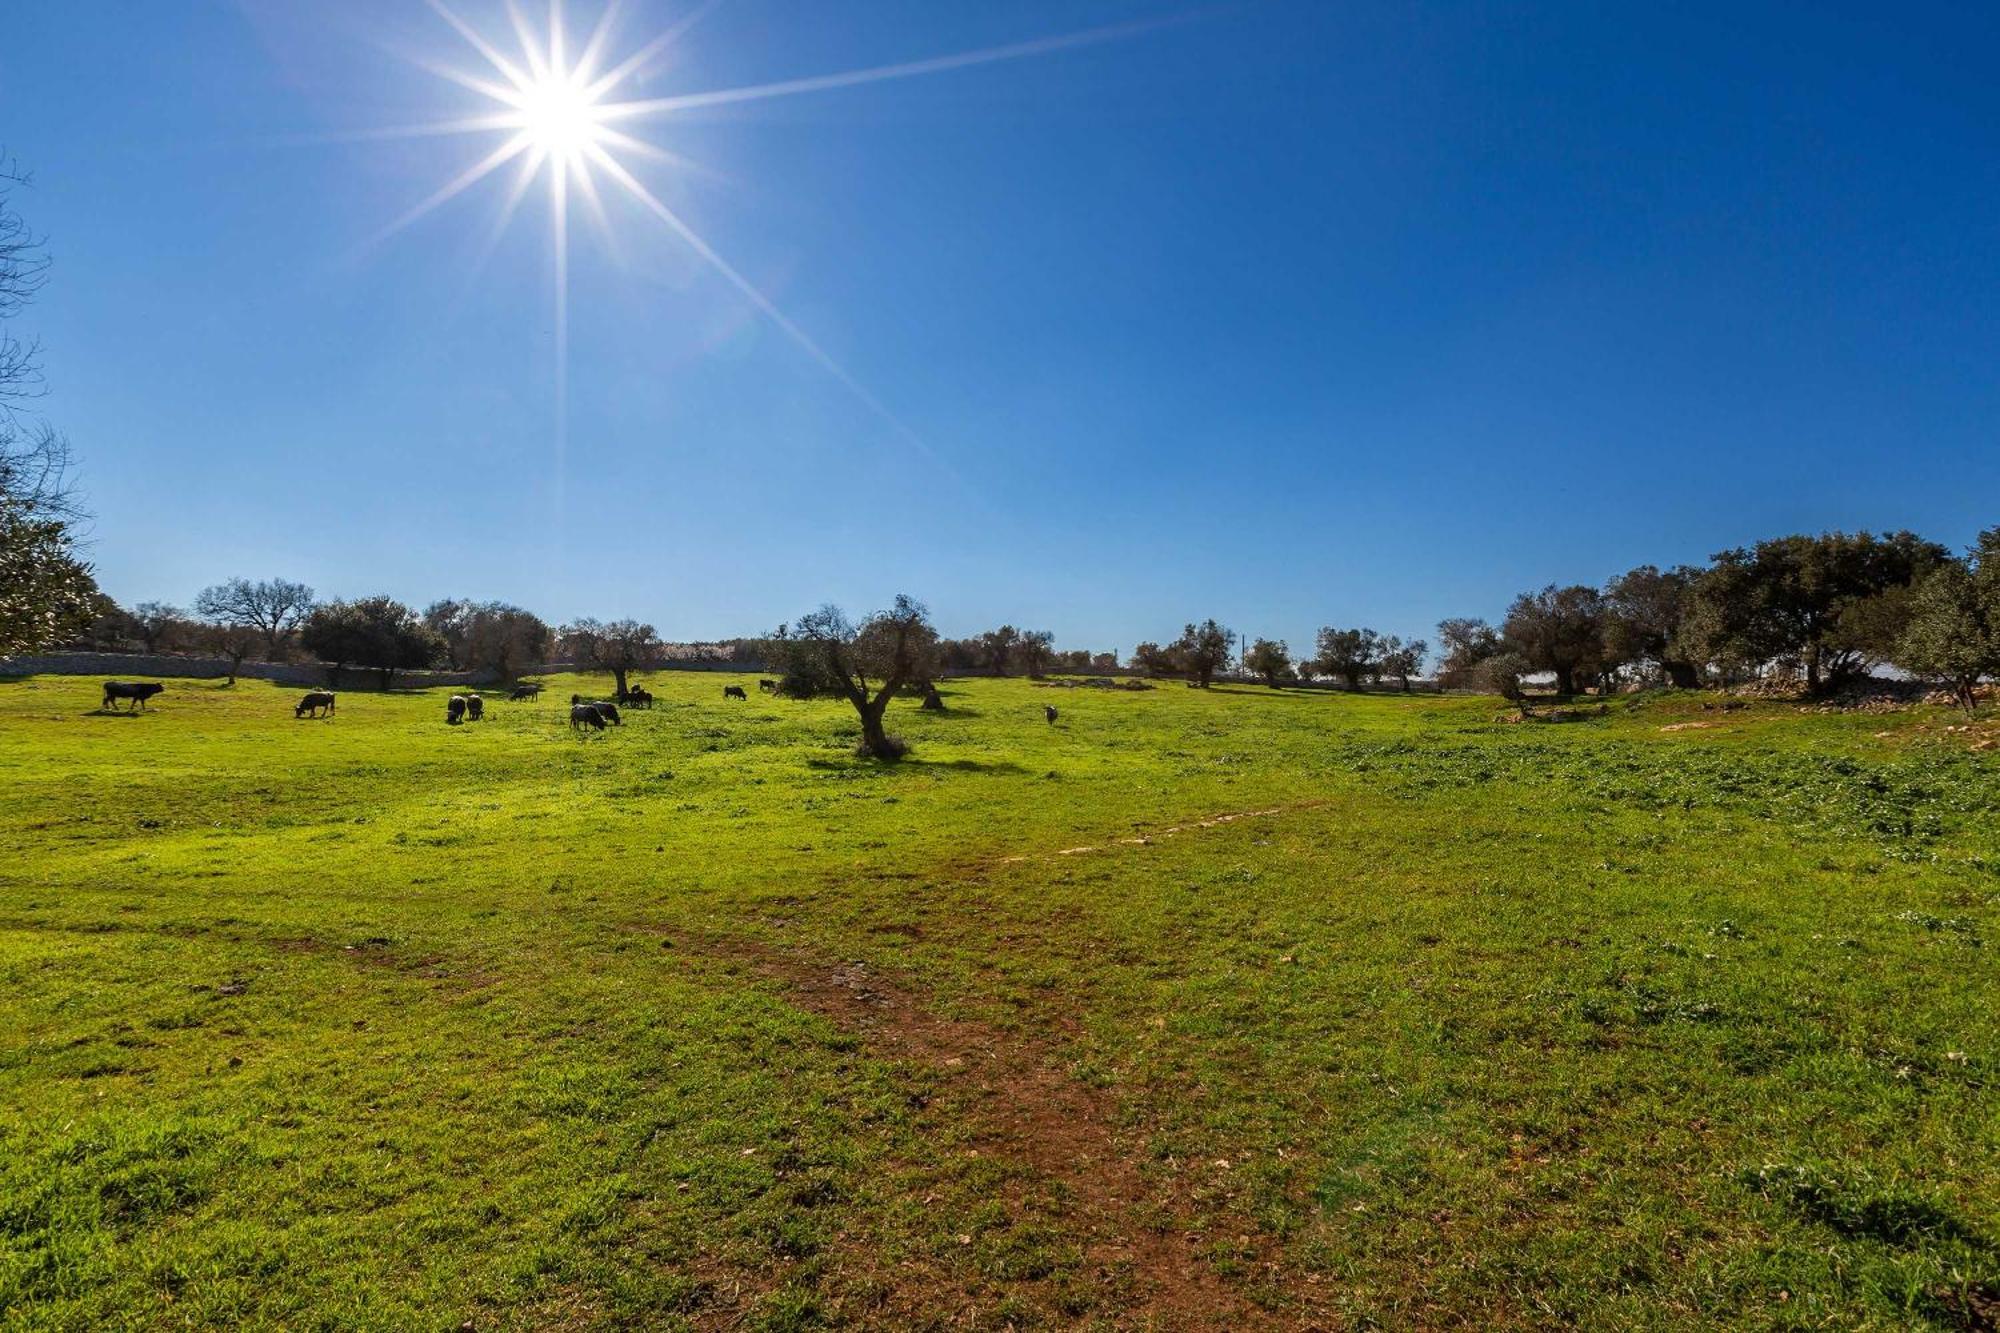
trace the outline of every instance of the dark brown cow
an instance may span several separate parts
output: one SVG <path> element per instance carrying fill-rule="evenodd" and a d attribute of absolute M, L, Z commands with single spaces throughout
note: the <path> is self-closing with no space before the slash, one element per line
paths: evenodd
<path fill-rule="evenodd" d="M 1058 715 L 1058 711 L 1056 707 L 1052 705 L 1045 705 L 1045 714 L 1047 722 L 1052 725 L 1057 721 Z"/>
<path fill-rule="evenodd" d="M 295 718 L 308 716 L 331 716 L 335 713 L 336 695 L 329 691 L 312 691 L 304 695 L 295 708 Z"/>
<path fill-rule="evenodd" d="M 723 691 L 725 699 L 734 699 L 747 701 L 747 693 L 740 685 L 726 685 Z"/>

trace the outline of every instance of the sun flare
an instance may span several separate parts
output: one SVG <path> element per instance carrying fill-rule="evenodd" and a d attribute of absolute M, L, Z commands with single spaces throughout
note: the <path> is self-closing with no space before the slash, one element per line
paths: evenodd
<path fill-rule="evenodd" d="M 570 76 L 551 72 L 520 94 L 518 125 L 533 147 L 570 158 L 574 164 L 582 162 L 586 150 L 601 139 L 604 129 L 596 103 L 588 88 L 579 86 Z"/>
<path fill-rule="evenodd" d="M 615 62 L 609 58 L 613 28 L 624 0 L 606 0 L 585 42 L 573 47 L 563 19 L 563 0 L 547 0 L 545 23 L 536 26 L 513 0 L 502 6 L 515 37 L 511 53 L 457 13 L 446 0 L 427 0 L 429 7 L 483 60 L 484 68 L 469 71 L 425 60 L 422 66 L 484 99 L 478 113 L 444 121 L 366 132 L 364 138 L 498 134 L 500 143 L 377 233 L 385 239 L 513 164 L 516 168 L 490 235 L 498 237 L 538 178 L 547 181 L 551 225 L 558 461 L 563 449 L 567 363 L 568 283 L 572 196 L 581 202 L 600 231 L 610 234 L 605 193 L 617 193 L 666 228 L 795 344 L 905 438 L 928 451 L 922 440 L 659 196 L 632 168 L 641 159 L 700 176 L 698 165 L 630 131 L 634 123 L 709 107 L 804 95 L 1039 56 L 1134 35 L 1162 21 L 1131 22 L 941 56 L 760 84 L 641 98 L 620 95 L 642 80 L 687 31 L 713 9 L 719 0 L 700 0 L 672 25 Z"/>

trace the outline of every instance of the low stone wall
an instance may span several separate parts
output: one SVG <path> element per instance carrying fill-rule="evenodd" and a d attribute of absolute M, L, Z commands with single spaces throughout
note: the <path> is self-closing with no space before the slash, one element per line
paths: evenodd
<path fill-rule="evenodd" d="M 113 678 L 227 678 L 231 673 L 227 659 L 176 655 L 67 652 L 0 659 L 0 675 L 77 675 Z M 327 685 L 333 668 L 325 663 L 280 663 L 245 661 L 235 670 L 238 677 L 304 686 Z M 393 680 L 396 688 L 422 688 L 436 686 L 483 686 L 498 683 L 497 672 L 465 671 L 399 671 Z M 371 669 L 349 667 L 341 673 L 340 686 L 362 690 L 376 683 L 380 676 Z"/>

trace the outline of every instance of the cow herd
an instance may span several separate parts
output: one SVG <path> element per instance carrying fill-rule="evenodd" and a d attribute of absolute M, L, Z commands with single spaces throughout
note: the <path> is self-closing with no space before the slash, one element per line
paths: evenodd
<path fill-rule="evenodd" d="M 607 726 L 623 726 L 619 708 L 651 709 L 655 700 L 653 694 L 640 685 L 620 686 L 613 701 L 590 701 L 577 694 L 571 695 L 569 720 L 572 733 L 603 732 Z M 118 712 L 118 701 L 126 701 L 126 712 L 143 711 L 148 700 L 164 691 L 164 685 L 153 682 L 105 681 L 101 710 Z M 451 694 L 446 703 L 446 724 L 454 726 L 483 720 L 485 700 L 475 691 Z M 307 691 L 294 707 L 295 718 L 332 718 L 336 711 L 337 695 L 328 689 Z M 544 687 L 530 681 L 513 686 L 506 697 L 513 701 L 535 701 Z M 726 684 L 723 688 L 724 700 L 748 701 L 747 691 L 739 684 Z M 761 678 L 757 683 L 760 692 L 777 693 L 778 681 Z M 1059 713 L 1053 705 L 1045 707 L 1046 721 L 1053 726 Z"/>

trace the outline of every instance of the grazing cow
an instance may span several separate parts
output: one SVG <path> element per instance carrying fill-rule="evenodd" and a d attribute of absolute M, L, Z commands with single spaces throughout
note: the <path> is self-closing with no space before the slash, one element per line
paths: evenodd
<path fill-rule="evenodd" d="M 162 684 L 151 682 L 132 682 L 108 681 L 104 684 L 102 708 L 116 711 L 115 701 L 121 699 L 130 701 L 130 711 L 143 710 L 148 699 L 162 692 L 165 688 Z"/>
<path fill-rule="evenodd" d="M 1058 711 L 1054 705 L 1045 705 L 1045 714 L 1047 722 L 1051 725 L 1056 723 L 1058 716 Z"/>
<path fill-rule="evenodd" d="M 478 721 L 483 719 L 483 699 L 476 692 L 465 695 L 467 721 Z"/>
<path fill-rule="evenodd" d="M 759 679 L 758 684 L 759 692 L 772 693 L 776 693 L 778 686 L 778 681 L 771 679 Z"/>
<path fill-rule="evenodd" d="M 654 696 L 642 686 L 635 685 L 617 694 L 616 701 L 620 706 L 650 708 L 654 701 Z"/>
<path fill-rule="evenodd" d="M 509 699 L 513 701 L 530 700 L 537 700 L 543 687 L 539 684 L 529 683 L 518 684 L 510 691 Z"/>
<path fill-rule="evenodd" d="M 571 699 L 572 709 L 581 706 L 595 710 L 603 721 L 613 725 L 623 726 L 617 706 L 613 703 L 604 701 L 584 701 L 580 695 L 572 694 Z"/>
<path fill-rule="evenodd" d="M 734 699 L 747 701 L 747 693 L 740 685 L 725 685 L 723 692 L 725 699 Z"/>
<path fill-rule="evenodd" d="M 606 724 L 604 718 L 596 706 L 579 702 L 573 702 L 570 709 L 570 726 L 574 732 L 588 728 L 603 731 Z"/>
<path fill-rule="evenodd" d="M 335 710 L 336 695 L 329 691 L 312 691 L 304 695 L 295 708 L 295 718 L 307 716 L 332 716 Z"/>
<path fill-rule="evenodd" d="M 447 725 L 458 725 L 462 721 L 467 710 L 467 701 L 463 696 L 454 695 L 449 698 L 447 706 Z"/>

